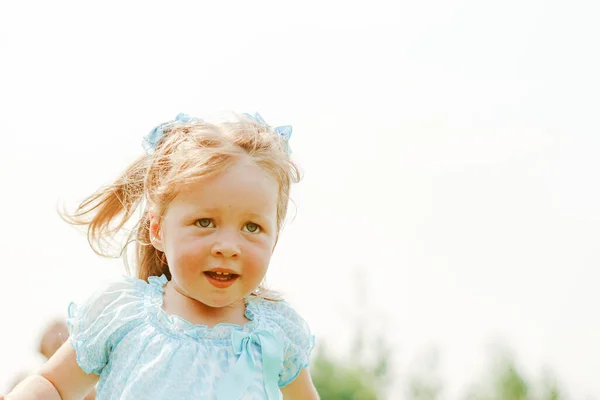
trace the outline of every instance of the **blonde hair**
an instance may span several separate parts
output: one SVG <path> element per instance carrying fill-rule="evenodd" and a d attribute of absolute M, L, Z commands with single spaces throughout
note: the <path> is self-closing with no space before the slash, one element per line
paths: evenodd
<path fill-rule="evenodd" d="M 100 189 L 82 201 L 71 215 L 63 211 L 62 216 L 69 224 L 87 226 L 88 243 L 97 254 L 107 257 L 124 256 L 125 266 L 129 270 L 126 256 L 128 243 L 135 242 L 136 274 L 138 278 L 146 280 L 151 276 L 165 275 L 172 279 L 164 253 L 154 248 L 150 242 L 150 224 L 149 211 L 153 210 L 160 216 L 164 215 L 169 204 L 176 196 L 181 186 L 224 170 L 240 157 L 248 157 L 273 177 L 279 184 L 277 211 L 278 233 L 282 228 L 287 212 L 291 184 L 299 182 L 301 175 L 297 165 L 288 157 L 286 144 L 279 134 L 268 126 L 246 117 L 236 116 L 236 120 L 216 124 L 195 120 L 186 123 L 178 122 L 164 125 L 163 134 L 152 153 L 144 155 L 129 166 L 115 182 Z M 261 284 L 254 293 L 263 297 L 276 297 Z M 127 233 L 126 224 L 135 222 L 133 229 Z M 116 243 L 119 250 L 117 254 L 110 251 Z"/>

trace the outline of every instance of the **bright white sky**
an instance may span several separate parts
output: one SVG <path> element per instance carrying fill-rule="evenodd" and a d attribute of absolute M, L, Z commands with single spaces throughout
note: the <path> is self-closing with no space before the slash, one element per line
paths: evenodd
<path fill-rule="evenodd" d="M 12 2 L 0 11 L 0 166 L 2 225 L 0 236 L 2 259 L 0 388 L 13 371 L 25 365 L 39 329 L 49 316 L 64 315 L 69 300 L 83 300 L 98 283 L 123 271 L 119 261 L 103 261 L 89 250 L 84 236 L 59 220 L 54 209 L 60 200 L 72 205 L 123 170 L 141 151 L 140 140 L 153 126 L 182 112 L 199 116 L 220 110 L 259 111 L 270 124 L 294 124 L 293 155 L 305 171 L 305 180 L 295 188 L 296 217 L 285 230 L 271 267 L 270 284 L 284 291 L 311 324 L 320 339 L 338 342 L 338 352 L 348 343 L 348 330 L 361 322 L 388 332 L 398 361 L 397 380 L 403 380 L 408 366 L 432 345 L 440 347 L 447 399 L 453 399 L 480 376 L 490 341 L 498 338 L 513 348 L 526 372 L 535 379 L 546 366 L 555 371 L 573 399 L 600 398 L 600 341 L 599 292 L 600 192 L 598 185 L 600 139 L 598 113 L 600 102 L 599 3 L 592 1 L 405 1 L 393 6 L 378 0 L 355 5 L 343 1 L 263 2 L 156 2 Z M 366 295 L 357 293 L 352 271 L 364 267 Z"/>

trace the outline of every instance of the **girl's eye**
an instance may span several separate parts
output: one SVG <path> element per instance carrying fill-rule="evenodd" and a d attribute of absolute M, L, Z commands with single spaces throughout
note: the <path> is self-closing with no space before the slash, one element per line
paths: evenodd
<path fill-rule="evenodd" d="M 211 227 L 214 226 L 213 221 L 209 218 L 203 218 L 198 220 L 197 220 L 195 224 L 200 227 L 205 228 Z"/>
<path fill-rule="evenodd" d="M 251 222 L 245 224 L 244 229 L 247 232 L 252 233 L 256 233 L 260 232 L 261 229 L 259 225 Z"/>

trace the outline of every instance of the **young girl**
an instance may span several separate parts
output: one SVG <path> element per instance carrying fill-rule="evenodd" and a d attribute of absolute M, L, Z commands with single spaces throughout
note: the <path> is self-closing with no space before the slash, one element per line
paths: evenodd
<path fill-rule="evenodd" d="M 90 243 L 96 252 L 107 255 L 104 245 L 126 231 L 125 226 L 140 211 L 133 233 L 124 236 L 122 250 L 133 240 L 136 247 L 137 278 L 126 276 L 96 292 L 83 306 L 70 305 L 69 313 L 70 338 L 35 376 L 29 377 L 6 397 L 11 400 L 32 399 L 81 399 L 98 382 L 96 399 L 138 400 L 143 399 L 298 399 L 318 399 L 307 368 L 314 339 L 306 323 L 286 301 L 279 300 L 261 285 L 286 214 L 291 183 L 299 182 L 299 171 L 289 157 L 288 142 L 292 127 L 270 128 L 258 114 L 238 116 L 234 121 L 212 124 L 180 114 L 175 120 L 158 126 L 145 139 L 146 154 L 129 167 L 118 180 L 87 198 L 68 219 L 72 223 L 86 225 Z"/>

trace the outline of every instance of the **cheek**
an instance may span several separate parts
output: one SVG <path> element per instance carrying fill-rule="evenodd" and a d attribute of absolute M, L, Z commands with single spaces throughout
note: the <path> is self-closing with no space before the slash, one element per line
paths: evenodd
<path fill-rule="evenodd" d="M 271 249 L 266 247 L 254 247 L 247 250 L 247 256 L 246 258 L 248 262 L 246 266 L 247 272 L 250 272 L 254 274 L 264 275 L 266 272 L 270 261 L 271 255 Z"/>
<path fill-rule="evenodd" d="M 182 239 L 176 242 L 170 244 L 167 256 L 170 268 L 184 273 L 187 272 L 195 272 L 203 267 L 203 260 L 207 257 L 210 252 L 206 244 L 196 238 L 194 240 Z"/>

